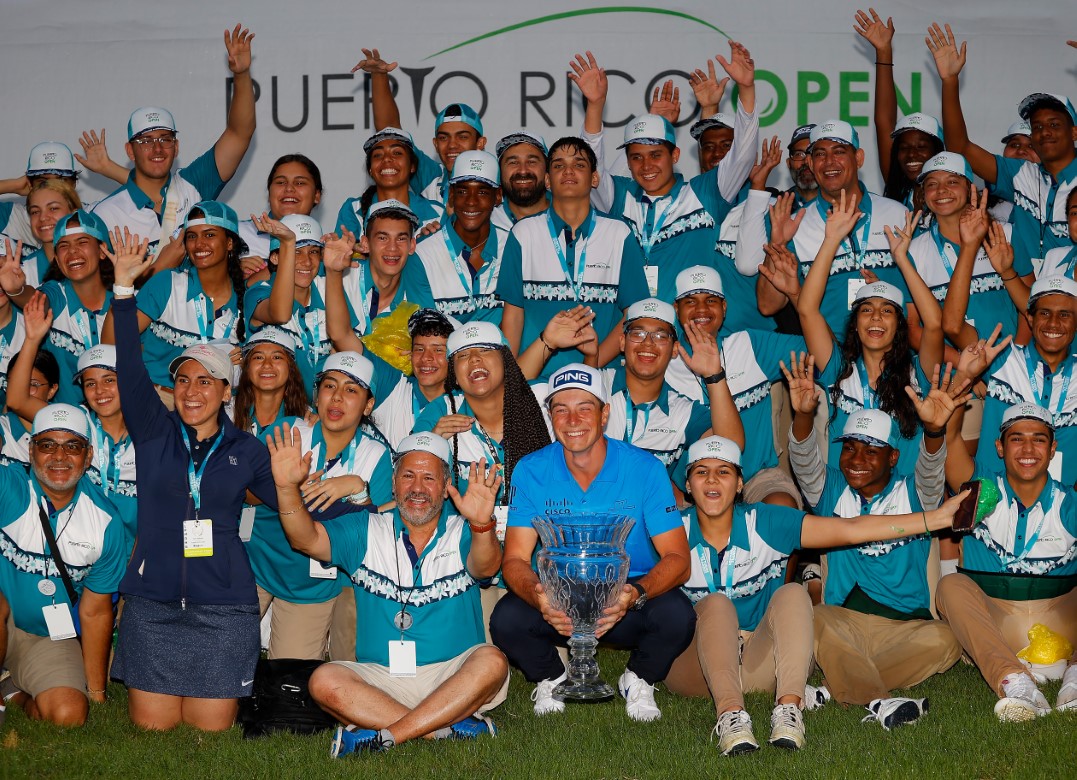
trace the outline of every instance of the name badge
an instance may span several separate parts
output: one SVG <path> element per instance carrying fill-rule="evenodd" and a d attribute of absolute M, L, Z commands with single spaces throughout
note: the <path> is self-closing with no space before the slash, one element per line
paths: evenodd
<path fill-rule="evenodd" d="M 657 265 L 646 265 L 644 268 L 646 281 L 649 291 L 649 295 L 652 297 L 656 297 L 658 292 L 658 276 L 659 270 Z"/>
<path fill-rule="evenodd" d="M 239 527 L 239 535 L 242 542 L 249 542 L 252 537 L 257 506 L 245 506 L 241 511 Z"/>
<path fill-rule="evenodd" d="M 507 526 L 508 512 L 508 506 L 495 506 L 493 514 L 496 522 L 495 531 L 498 541 L 503 543 L 505 538 Z"/>
<path fill-rule="evenodd" d="M 184 557 L 190 558 L 197 557 L 209 557 L 213 555 L 212 519 L 193 519 L 184 521 L 183 526 Z"/>
<path fill-rule="evenodd" d="M 317 559 L 310 558 L 309 571 L 309 576 L 313 578 L 324 579 L 335 579 L 338 575 L 337 567 L 333 566 L 327 566 Z"/>
<path fill-rule="evenodd" d="M 857 276 L 848 280 L 848 309 L 851 311 L 858 292 L 867 283 L 859 276 Z"/>
<path fill-rule="evenodd" d="M 57 641 L 76 637 L 76 633 L 69 605 L 64 603 L 46 606 L 42 608 L 43 614 L 51 641 Z"/>
<path fill-rule="evenodd" d="M 402 677 L 415 677 L 417 672 L 416 655 L 416 645 L 414 641 L 406 640 L 392 640 L 388 642 L 390 675 Z"/>

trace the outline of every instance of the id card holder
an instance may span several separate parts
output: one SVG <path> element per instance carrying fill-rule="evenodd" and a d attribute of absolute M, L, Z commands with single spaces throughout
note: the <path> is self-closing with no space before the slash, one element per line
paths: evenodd
<path fill-rule="evenodd" d="M 201 557 L 212 557 L 213 551 L 212 520 L 207 519 L 184 520 L 183 529 L 184 557 L 188 558 Z"/>
<path fill-rule="evenodd" d="M 250 541 L 252 537 L 257 507 L 253 506 L 244 506 L 240 513 L 239 534 L 241 541 L 245 543 Z"/>
<path fill-rule="evenodd" d="M 406 640 L 392 640 L 388 643 L 390 676 L 399 677 L 413 677 L 417 675 L 416 652 L 416 645 L 414 641 Z"/>
<path fill-rule="evenodd" d="M 646 280 L 650 297 L 657 297 L 658 287 L 658 282 L 659 268 L 655 265 L 645 265 L 644 268 Z"/>
<path fill-rule="evenodd" d="M 1061 450 L 1057 450 L 1054 456 L 1050 461 L 1048 469 L 1049 476 L 1055 480 L 1061 482 L 1062 480 L 1063 454 Z"/>
<path fill-rule="evenodd" d="M 857 276 L 848 280 L 848 289 L 847 293 L 848 297 L 848 309 L 851 311 L 858 292 L 866 284 L 861 277 Z"/>
<path fill-rule="evenodd" d="M 495 531 L 496 536 L 499 542 L 503 543 L 505 538 L 507 528 L 508 510 L 508 506 L 495 506 L 493 514 L 496 522 Z"/>
<path fill-rule="evenodd" d="M 76 633 L 69 604 L 63 603 L 49 605 L 42 608 L 43 614 L 51 641 L 57 641 L 76 637 Z"/>
<path fill-rule="evenodd" d="M 313 578 L 324 579 L 336 579 L 338 575 L 337 567 L 333 566 L 327 566 L 317 559 L 310 558 L 309 572 L 309 576 Z"/>

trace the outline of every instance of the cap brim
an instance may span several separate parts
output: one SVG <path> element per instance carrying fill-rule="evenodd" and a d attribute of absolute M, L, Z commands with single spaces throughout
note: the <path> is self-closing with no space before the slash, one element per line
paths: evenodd
<path fill-rule="evenodd" d="M 1055 431 L 1055 426 L 1039 417 L 1030 415 L 1015 417 L 1002 423 L 999 431 L 1000 435 L 1018 422 L 1029 421 L 1034 421 L 1044 425 L 1051 431 Z"/>
<path fill-rule="evenodd" d="M 645 138 L 636 138 L 625 142 L 618 146 L 617 149 L 623 149 L 632 144 L 653 145 L 664 145 L 673 142 L 663 138 L 658 138 L 649 137 Z"/>
<path fill-rule="evenodd" d="M 705 294 L 716 295 L 724 300 L 725 298 L 724 293 L 720 291 L 704 288 L 696 288 L 675 294 L 675 301 L 696 294 Z"/>
<path fill-rule="evenodd" d="M 872 446 L 893 448 L 893 446 L 887 442 L 868 436 L 861 434 L 844 434 L 835 438 L 832 442 L 856 441 L 871 445 Z"/>
<path fill-rule="evenodd" d="M 473 181 L 483 183 L 495 188 L 501 185 L 485 177 L 474 175 L 462 175 L 462 176 L 451 178 L 449 182 L 450 187 L 458 183 L 463 183 Z"/>
<path fill-rule="evenodd" d="M 31 432 L 31 437 L 35 437 L 44 434 L 56 431 L 61 431 L 70 433 L 88 442 L 90 441 L 89 435 L 58 425 L 57 425 L 39 430 Z"/>
<path fill-rule="evenodd" d="M 229 383 L 230 379 L 227 377 L 218 377 L 213 374 L 213 369 L 202 362 L 199 358 L 188 355 L 180 355 L 169 364 L 169 376 L 174 379 L 180 367 L 187 361 L 192 360 L 198 363 L 208 372 L 212 378 Z"/>
<path fill-rule="evenodd" d="M 324 370 L 318 373 L 315 377 L 315 382 L 316 384 L 322 380 L 327 374 L 335 372 L 343 374 L 351 379 L 366 390 L 370 391 L 371 389 L 367 381 L 349 372 L 339 368 L 331 368 L 333 369 Z"/>
<path fill-rule="evenodd" d="M 547 395 L 544 402 L 547 407 L 553 398 L 560 393 L 569 390 L 581 390 L 590 394 L 603 405 L 608 404 L 607 400 L 597 394 L 590 388 L 574 384 L 570 384 L 559 387 L 555 390 Z"/>

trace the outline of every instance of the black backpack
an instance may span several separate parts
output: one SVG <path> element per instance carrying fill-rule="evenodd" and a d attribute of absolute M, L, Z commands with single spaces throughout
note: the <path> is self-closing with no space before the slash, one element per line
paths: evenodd
<path fill-rule="evenodd" d="M 335 718 L 317 706 L 309 694 L 308 686 L 311 675 L 323 662 L 312 660 L 288 659 L 270 660 L 263 658 L 258 661 L 252 695 L 240 700 L 237 722 L 243 729 L 245 738 L 255 738 L 277 731 L 284 731 L 301 734 L 312 734 L 330 729 L 339 725 Z"/>

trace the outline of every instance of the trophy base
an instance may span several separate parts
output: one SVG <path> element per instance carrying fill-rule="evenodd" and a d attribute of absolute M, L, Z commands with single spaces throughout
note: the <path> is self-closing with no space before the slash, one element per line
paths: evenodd
<path fill-rule="evenodd" d="M 566 680 L 556 686 L 553 693 L 555 698 L 567 701 L 584 702 L 599 702 L 611 699 L 615 696 L 616 691 L 602 679 L 578 681 Z"/>

